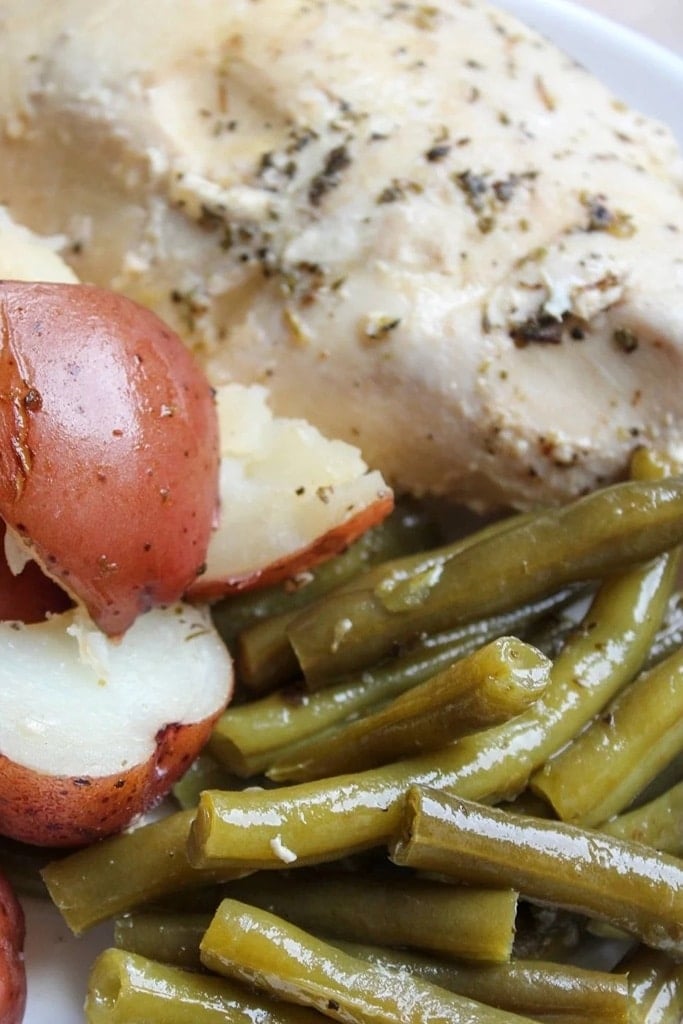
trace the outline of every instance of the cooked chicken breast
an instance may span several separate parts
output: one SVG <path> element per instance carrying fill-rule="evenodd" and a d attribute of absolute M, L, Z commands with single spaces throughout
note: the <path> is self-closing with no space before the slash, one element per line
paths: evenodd
<path fill-rule="evenodd" d="M 444 0 L 430 5 L 384 0 L 163 0 L 60 0 L 4 0 L 0 49 L 0 194 L 15 218 L 44 233 L 65 235 L 64 255 L 81 278 L 123 290 L 162 314 L 200 355 L 213 379 L 267 383 L 277 412 L 306 417 L 328 434 L 353 441 L 399 490 L 447 495 L 480 509 L 560 501 L 623 474 L 632 448 L 644 441 L 679 453 L 683 439 L 683 176 L 680 157 L 669 130 L 626 108 L 586 71 L 515 19 L 477 0 Z"/>

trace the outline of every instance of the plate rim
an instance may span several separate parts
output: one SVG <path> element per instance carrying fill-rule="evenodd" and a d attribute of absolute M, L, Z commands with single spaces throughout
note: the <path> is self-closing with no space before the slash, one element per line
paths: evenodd
<path fill-rule="evenodd" d="M 547 37 L 599 77 L 613 92 L 643 114 L 669 126 L 683 148 L 683 56 L 653 39 L 592 9 L 568 0 L 498 0 L 493 5 L 507 10 Z M 606 58 L 604 64 L 598 71 L 595 62 L 586 58 L 586 51 L 593 52 L 598 45 Z M 644 64 L 648 75 L 625 73 L 623 63 L 625 58 L 635 61 L 642 71 Z"/>

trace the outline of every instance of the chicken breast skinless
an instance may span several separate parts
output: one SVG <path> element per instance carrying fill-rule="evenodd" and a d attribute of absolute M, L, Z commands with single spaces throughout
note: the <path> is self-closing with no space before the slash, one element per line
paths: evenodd
<path fill-rule="evenodd" d="M 157 310 L 199 354 L 212 380 L 266 383 L 276 413 L 305 417 L 329 435 L 352 441 L 398 490 L 446 495 L 477 509 L 559 502 L 623 474 L 632 447 L 644 441 L 679 453 L 683 439 L 683 171 L 670 131 L 627 108 L 590 74 L 514 18 L 478 0 L 444 0 L 430 5 L 386 0 L 207 0 L 154 2 L 5 0 L 0 15 L 0 194 L 14 219 L 46 235 L 64 235 L 63 254 L 81 279 L 117 288 Z"/>

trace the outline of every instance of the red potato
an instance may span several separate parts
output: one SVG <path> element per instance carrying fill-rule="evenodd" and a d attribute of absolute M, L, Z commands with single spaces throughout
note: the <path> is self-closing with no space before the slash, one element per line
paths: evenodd
<path fill-rule="evenodd" d="M 18 573 L 11 572 L 3 549 L 4 529 L 0 522 L 0 621 L 19 620 L 27 624 L 42 621 L 48 613 L 65 611 L 71 604 L 69 597 L 55 582 L 46 577 L 35 562 L 29 561 Z"/>
<path fill-rule="evenodd" d="M 232 666 L 205 608 L 176 602 L 187 587 L 196 599 L 272 582 L 301 571 L 340 550 L 390 512 L 394 497 L 379 473 L 370 473 L 355 447 L 324 438 L 306 422 L 272 417 L 263 388 L 229 385 L 220 390 L 217 415 L 212 391 L 178 340 L 151 314 L 118 296 L 86 286 L 0 283 L 0 515 L 8 525 L 7 564 L 0 558 L 0 621 L 0 646 L 0 832 L 37 845 L 81 845 L 118 831 L 160 799 L 199 752 L 232 693 Z M 77 605 L 56 615 L 67 597 L 54 591 L 39 566 L 68 591 Z M 220 432 L 220 512 L 218 482 L 218 428 Z M 207 558 L 206 574 L 198 578 L 199 562 Z"/>
<path fill-rule="evenodd" d="M 213 626 L 206 608 L 179 603 L 141 615 L 121 639 L 112 640 L 98 630 L 79 607 L 33 625 L 0 622 L 0 833 L 35 845 L 68 846 L 84 844 L 120 830 L 159 800 L 199 753 L 232 693 L 233 677 L 231 659 Z"/>
<path fill-rule="evenodd" d="M 0 514 L 45 571 L 88 609 L 94 621 L 109 635 L 123 634 L 139 614 L 152 606 L 177 600 L 202 569 L 217 510 L 218 434 L 213 394 L 204 376 L 180 341 L 156 316 L 122 296 L 86 285 L 0 282 Z"/>
<path fill-rule="evenodd" d="M 25 934 L 25 924 L 23 911 L 11 886 L 5 877 L 0 874 L 0 1024 L 21 1024 L 26 1004 L 26 975 L 23 954 Z"/>
<path fill-rule="evenodd" d="M 343 442 L 326 438 L 304 420 L 273 416 L 267 405 L 267 392 L 261 387 L 230 384 L 217 389 L 217 400 L 221 454 L 220 473 L 221 514 L 208 548 L 206 572 L 191 585 L 190 596 L 212 599 L 234 592 L 273 584 L 297 574 L 343 550 L 367 529 L 384 519 L 393 509 L 393 493 L 377 471 L 370 472 L 357 448 Z"/>
<path fill-rule="evenodd" d="M 102 776 L 79 776 L 55 775 L 39 772 L 0 755 L 0 806 L 2 814 L 1 832 L 11 838 L 37 846 L 66 847 L 84 845 L 121 831 L 137 816 L 152 808 L 189 767 L 207 741 L 222 706 L 214 715 L 198 723 L 186 725 L 173 724 L 160 728 L 154 752 L 146 762 L 126 770 Z"/>
<path fill-rule="evenodd" d="M 170 603 L 186 591 L 196 599 L 214 599 L 232 591 L 267 585 L 301 572 L 340 551 L 391 511 L 394 497 L 378 472 L 369 472 L 354 446 L 326 439 L 304 421 L 272 417 L 262 388 L 228 385 L 220 389 L 220 494 L 218 477 L 219 431 L 212 391 L 179 339 L 152 314 L 121 296 L 84 285 L 0 282 L 0 326 L 4 343 L 0 349 L 0 515 L 45 572 L 86 608 L 99 627 L 112 636 L 122 634 L 140 613 L 157 604 Z"/>

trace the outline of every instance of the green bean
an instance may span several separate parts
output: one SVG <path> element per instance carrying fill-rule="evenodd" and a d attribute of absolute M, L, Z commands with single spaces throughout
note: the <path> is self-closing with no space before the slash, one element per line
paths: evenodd
<path fill-rule="evenodd" d="M 517 896 L 511 889 L 466 887 L 409 877 L 374 878 L 361 874 L 337 872 L 315 873 L 300 871 L 291 873 L 262 873 L 222 886 L 222 895 L 269 911 L 314 934 L 387 946 L 400 946 L 437 953 L 444 957 L 494 962 L 510 960 L 515 929 Z M 115 944 L 157 959 L 191 965 L 192 946 L 197 947 L 202 923 L 206 928 L 206 914 L 152 913 L 148 912 L 120 918 L 116 923 Z"/>
<path fill-rule="evenodd" d="M 560 653 L 567 639 L 576 628 L 577 618 L 575 606 L 568 608 L 559 608 L 555 614 L 551 613 L 539 622 L 536 628 L 531 628 L 524 638 L 548 657 L 554 660 Z"/>
<path fill-rule="evenodd" d="M 40 873 L 50 861 L 64 857 L 69 853 L 69 849 L 31 846 L 5 837 L 0 837 L 0 870 L 5 875 L 19 895 L 32 898 L 47 898 L 47 892 Z"/>
<path fill-rule="evenodd" d="M 632 941 L 628 933 L 604 921 L 594 918 L 586 920 L 585 929 L 586 934 L 597 939 L 599 943 L 603 940 L 616 943 L 627 944 Z"/>
<path fill-rule="evenodd" d="M 134 830 L 116 835 L 50 863 L 42 870 L 42 876 L 50 896 L 72 931 L 78 935 L 98 923 L 142 904 L 180 890 L 208 885 L 235 877 L 238 872 L 219 870 L 198 871 L 189 864 L 186 853 L 187 838 L 194 811 L 189 810 L 176 813 Z"/>
<path fill-rule="evenodd" d="M 609 924 L 664 952 L 683 957 L 683 862 L 639 844 L 631 843 L 574 826 L 516 815 L 422 787 L 412 787 L 405 800 L 400 829 L 390 848 L 393 863 L 417 869 L 442 872 L 466 884 L 496 884 L 514 887 L 529 898 L 578 911 Z"/>
<path fill-rule="evenodd" d="M 286 609 L 279 615 L 263 619 L 240 633 L 236 647 L 239 674 L 253 693 L 262 693 L 299 675 L 299 664 L 289 639 L 289 629 L 301 611 L 332 591 L 347 593 L 373 585 L 389 573 L 421 573 L 432 570 L 436 564 L 485 537 L 508 529 L 524 518 L 519 515 L 493 522 L 450 543 L 435 549 L 423 544 L 408 553 L 397 551 L 386 560 L 373 559 L 362 573 L 354 572 L 344 579 L 340 578 L 337 585 L 328 586 L 296 608 Z"/>
<path fill-rule="evenodd" d="M 504 610 L 572 582 L 599 579 L 616 570 L 650 558 L 683 541 L 683 477 L 662 481 L 640 480 L 613 485 L 560 508 L 539 513 L 519 526 L 496 533 L 419 574 L 388 573 L 380 583 L 351 591 L 334 592 L 300 613 L 290 628 L 289 637 L 307 681 L 312 688 L 381 660 L 399 643 L 403 643 L 424 632 L 433 633 Z"/>
<path fill-rule="evenodd" d="M 522 1024 L 528 1018 L 521 1018 L 454 994 L 401 972 L 392 973 L 359 960 L 268 913 L 231 900 L 221 903 L 201 944 L 202 961 L 211 970 L 250 982 L 285 999 L 315 1007 L 327 1015 L 348 1022 L 383 1024 L 423 1024 L 428 1021 L 438 1024 Z"/>
<path fill-rule="evenodd" d="M 575 627 L 577 619 L 575 606 L 558 605 L 556 610 L 552 611 L 535 626 L 531 626 L 524 634 L 524 639 L 535 646 L 553 660 L 560 652 L 568 636 Z M 683 643 L 683 593 L 679 590 L 671 596 L 662 622 L 653 640 L 643 667 L 649 669 L 679 648 Z M 576 596 L 580 600 L 581 594 Z"/>
<path fill-rule="evenodd" d="M 653 640 L 644 668 L 649 668 L 663 660 L 683 645 L 683 593 L 679 590 L 670 598 L 662 624 Z"/>
<path fill-rule="evenodd" d="M 512 637 L 501 637 L 457 661 L 427 681 L 412 688 L 375 712 L 342 727 L 332 735 L 313 740 L 295 751 L 293 756 L 276 761 L 267 774 L 274 781 L 302 781 L 370 768 L 402 758 L 442 747 L 459 737 L 508 720 L 531 706 L 546 688 L 550 674 L 551 662 L 536 649 Z"/>
<path fill-rule="evenodd" d="M 638 672 L 662 615 L 676 575 L 677 561 L 672 556 L 663 556 L 647 566 L 632 569 L 609 580 L 599 590 L 583 622 L 553 666 L 550 685 L 532 708 L 512 721 L 459 740 L 442 751 L 360 773 L 284 787 L 271 792 L 222 793 L 208 790 L 202 794 L 189 838 L 188 853 L 193 864 L 204 867 L 221 864 L 235 868 L 281 868 L 296 858 L 297 864 L 334 859 L 344 854 L 383 844 L 394 831 L 400 814 L 401 797 L 413 782 L 436 786 L 472 799 L 490 800 L 510 798 L 523 789 L 532 772 L 577 734 L 628 680 Z"/>
<path fill-rule="evenodd" d="M 493 519 L 475 529 L 460 531 L 455 538 L 437 547 L 429 549 L 421 548 L 414 552 L 384 561 L 369 567 L 361 574 L 352 578 L 334 589 L 335 593 L 348 593 L 382 585 L 388 577 L 401 578 L 415 574 L 421 575 L 438 569 L 465 550 L 493 536 L 497 536 L 521 525 L 531 519 L 535 513 L 517 513 L 512 515 Z"/>
<path fill-rule="evenodd" d="M 264 694 L 297 678 L 299 674 L 298 661 L 289 641 L 287 630 L 299 613 L 297 610 L 289 610 L 264 619 L 240 633 L 235 645 L 235 660 L 238 679 L 252 695 Z"/>
<path fill-rule="evenodd" d="M 243 777 L 248 777 L 261 773 L 286 751 L 350 717 L 397 696 L 491 640 L 504 634 L 522 632 L 552 610 L 572 600 L 573 590 L 565 589 L 554 594 L 506 613 L 460 627 L 446 634 L 421 639 L 413 649 L 341 683 L 313 693 L 308 692 L 304 684 L 291 686 L 259 700 L 229 707 L 214 727 L 208 750 L 228 770 Z"/>
<path fill-rule="evenodd" d="M 601 824 L 600 831 L 619 838 L 643 843 L 659 851 L 683 858 L 683 780 L 648 803 L 637 807 Z"/>
<path fill-rule="evenodd" d="M 279 1002 L 258 994 L 248 987 L 220 978 L 180 969 L 115 949 L 107 949 L 97 958 L 91 970 L 85 1007 L 86 1018 L 89 1024 L 210 1024 L 309 1024 L 319 1024 L 323 1019 L 313 1011 Z"/>
<path fill-rule="evenodd" d="M 547 802 L 540 796 L 532 792 L 529 788 L 525 788 L 516 796 L 511 800 L 506 801 L 506 809 L 511 813 L 519 813 L 542 818 L 555 818 L 556 816 Z"/>
<path fill-rule="evenodd" d="M 195 970 L 200 969 L 199 944 L 211 920 L 212 912 L 196 913 L 150 910 L 135 912 L 116 918 L 114 922 L 114 943 L 117 948 L 156 961 Z"/>
<path fill-rule="evenodd" d="M 182 809 L 190 809 L 196 807 L 200 794 L 204 789 L 217 788 L 225 789 L 233 787 L 234 780 L 222 765 L 213 759 L 210 754 L 204 752 L 197 757 L 188 770 L 173 786 L 172 794 Z"/>
<path fill-rule="evenodd" d="M 260 873 L 225 886 L 225 895 L 272 912 L 308 931 L 349 940 L 432 951 L 451 958 L 496 961 L 509 960 L 514 936 L 517 896 L 512 890 L 500 888 L 463 887 L 409 877 L 374 878 L 354 873 L 296 871 L 284 877 L 279 873 Z"/>
<path fill-rule="evenodd" d="M 629 1024 L 680 1024 L 683 1019 L 683 964 L 674 963 L 670 958 L 658 951 L 642 946 L 638 946 L 627 954 L 618 966 L 618 970 L 627 972 L 629 980 L 630 998 L 630 1009 Z"/>
<path fill-rule="evenodd" d="M 554 1024 L 628 1024 L 628 975 L 539 960 L 522 960 L 493 964 L 475 964 L 447 962 L 433 957 L 389 950 L 377 946 L 340 943 L 334 943 L 351 955 L 390 970 L 402 970 L 443 988 L 502 1009 Z"/>
<path fill-rule="evenodd" d="M 438 542 L 438 529 L 431 515 L 415 500 L 401 498 L 387 520 L 367 531 L 343 552 L 305 572 L 276 585 L 240 593 L 227 598 L 211 607 L 213 618 L 225 642 L 233 648 L 240 633 L 265 620 L 303 607 L 377 563 L 421 550 Z"/>
<path fill-rule="evenodd" d="M 657 777 L 651 781 L 639 795 L 634 802 L 633 807 L 647 803 L 653 800 L 665 792 L 683 779 L 683 750 L 679 755 L 675 757 Z"/>
<path fill-rule="evenodd" d="M 288 638 L 288 628 L 300 609 L 361 574 L 367 567 L 383 561 L 423 550 L 436 541 L 436 531 L 432 522 L 426 521 L 424 515 L 413 514 L 390 520 L 366 534 L 343 554 L 319 566 L 308 575 L 313 577 L 311 582 L 295 592 L 294 597 L 278 614 L 265 617 L 242 630 L 237 638 L 236 653 L 239 678 L 252 693 L 263 693 L 296 677 L 298 673 L 298 662 Z"/>
<path fill-rule="evenodd" d="M 566 748 L 547 762 L 531 779 L 531 788 L 547 799 L 562 820 L 587 826 L 598 825 L 628 807 L 645 786 L 654 779 L 683 748 L 683 647 L 648 671 L 643 673 L 613 700 L 591 725 Z"/>

